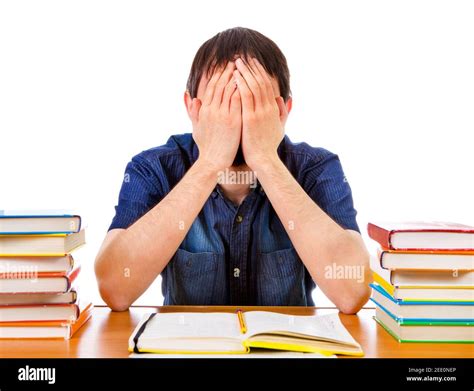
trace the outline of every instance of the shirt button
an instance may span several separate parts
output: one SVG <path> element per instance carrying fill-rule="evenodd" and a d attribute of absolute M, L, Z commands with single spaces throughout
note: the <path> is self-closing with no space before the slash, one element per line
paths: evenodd
<path fill-rule="evenodd" d="M 243 217 L 240 215 L 239 214 L 236 218 L 236 221 L 237 223 L 241 223 L 243 221 Z"/>

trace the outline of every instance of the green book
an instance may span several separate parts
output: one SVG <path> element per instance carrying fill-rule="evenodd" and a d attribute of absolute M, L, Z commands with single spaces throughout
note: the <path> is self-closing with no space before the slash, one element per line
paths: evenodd
<path fill-rule="evenodd" d="M 392 316 L 381 307 L 377 305 L 376 310 L 375 320 L 391 335 L 399 342 L 442 343 L 474 343 L 474 329 L 472 322 L 452 322 L 446 321 L 444 322 L 414 321 L 395 320 Z"/>

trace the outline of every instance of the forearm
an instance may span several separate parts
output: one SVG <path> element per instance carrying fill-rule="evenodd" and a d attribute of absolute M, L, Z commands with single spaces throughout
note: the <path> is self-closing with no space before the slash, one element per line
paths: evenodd
<path fill-rule="evenodd" d="M 368 254 L 359 234 L 344 229 L 331 219 L 305 192 L 277 156 L 267 159 L 267 160 L 255 168 L 257 176 L 299 255 L 313 279 L 322 289 L 327 296 L 344 312 L 355 312 L 368 300 L 370 275 L 368 264 Z M 336 267 L 342 270 L 351 270 L 355 272 L 348 278 L 337 278 L 327 271 L 333 271 Z"/>
<path fill-rule="evenodd" d="M 217 174 L 210 164 L 198 160 L 189 170 L 183 178 L 163 200 L 127 229 L 120 232 L 104 244 L 96 260 L 96 273 L 102 295 L 106 301 L 110 301 L 118 309 L 125 309 L 139 297 L 163 270 L 185 237 L 194 220 L 201 210 L 217 182 Z"/>

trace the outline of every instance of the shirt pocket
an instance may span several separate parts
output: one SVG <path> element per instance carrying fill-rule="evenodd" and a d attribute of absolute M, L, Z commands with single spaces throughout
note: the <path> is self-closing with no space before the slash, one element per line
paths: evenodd
<path fill-rule="evenodd" d="M 169 284 L 171 304 L 180 305 L 209 305 L 213 300 L 217 272 L 218 270 L 218 254 L 209 252 L 192 253 L 182 249 L 178 249 L 169 265 L 170 269 L 171 284 Z"/>
<path fill-rule="evenodd" d="M 260 253 L 259 258 L 258 289 L 258 305 L 275 306 L 306 305 L 304 278 L 304 274 L 305 268 L 295 249 L 291 248 L 267 253 Z"/>

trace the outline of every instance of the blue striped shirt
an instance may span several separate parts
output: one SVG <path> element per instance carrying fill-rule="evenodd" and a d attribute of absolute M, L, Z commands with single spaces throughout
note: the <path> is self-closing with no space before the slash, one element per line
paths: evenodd
<path fill-rule="evenodd" d="M 224 196 L 219 186 L 214 189 L 174 255 L 162 273 L 162 288 L 165 305 L 314 305 L 311 294 L 316 286 L 294 248 L 284 227 L 261 186 L 257 184 L 240 205 L 235 205 Z M 166 144 L 140 153 L 127 165 L 115 215 L 109 229 L 127 228 L 161 201 L 182 178 L 198 157 L 198 149 L 190 133 L 170 137 Z M 292 143 L 286 135 L 278 149 L 279 157 L 297 181 L 318 206 L 343 228 L 359 231 L 350 187 L 345 177 L 338 156 L 322 148 L 312 147 L 305 143 Z"/>

